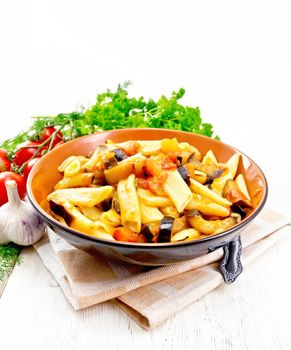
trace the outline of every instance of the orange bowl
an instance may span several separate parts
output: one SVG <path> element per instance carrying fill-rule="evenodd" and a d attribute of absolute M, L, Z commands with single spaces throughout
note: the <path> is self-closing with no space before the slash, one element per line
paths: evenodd
<path fill-rule="evenodd" d="M 268 187 L 264 174 L 255 162 L 241 152 L 234 148 L 220 141 L 196 134 L 180 131 L 161 129 L 122 129 L 102 132 L 78 138 L 68 142 L 54 149 L 37 162 L 30 173 L 27 183 L 27 192 L 29 200 L 35 209 L 46 222 L 51 229 L 74 246 L 92 254 L 102 254 L 112 259 L 124 262 L 151 266 L 168 264 L 188 260 L 195 257 L 203 255 L 231 241 L 253 220 L 263 207 L 267 197 Z M 129 140 L 154 140 L 175 137 L 180 142 L 187 142 L 198 148 L 203 156 L 209 149 L 213 151 L 219 162 L 225 162 L 235 153 L 239 151 L 241 155 L 238 171 L 243 174 L 246 180 L 254 208 L 251 213 L 238 224 L 219 234 L 197 240 L 174 243 L 135 243 L 105 240 L 90 236 L 66 226 L 50 216 L 47 195 L 53 191 L 54 186 L 63 176 L 56 170 L 63 160 L 72 155 L 81 155 L 88 156 L 98 145 L 103 144 L 109 139 L 115 142 L 121 142 Z"/>

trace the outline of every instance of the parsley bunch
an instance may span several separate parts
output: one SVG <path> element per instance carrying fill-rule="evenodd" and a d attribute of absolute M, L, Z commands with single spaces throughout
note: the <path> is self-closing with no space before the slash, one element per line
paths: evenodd
<path fill-rule="evenodd" d="M 152 99 L 146 100 L 142 97 L 137 98 L 128 96 L 128 87 L 131 82 L 126 82 L 122 85 L 118 85 L 116 91 L 107 91 L 97 95 L 96 103 L 88 109 L 80 112 L 63 113 L 56 116 L 39 116 L 33 117 L 33 122 L 29 129 L 23 132 L 11 139 L 4 141 L 0 146 L 8 151 L 13 152 L 21 142 L 36 139 L 46 126 L 56 126 L 61 127 L 65 141 L 99 131 L 123 128 L 160 128 L 180 130 L 202 134 L 213 138 L 213 126 L 208 123 L 203 123 L 200 115 L 200 111 L 198 107 L 197 108 L 181 105 L 178 101 L 185 95 L 185 90 L 181 87 L 177 92 L 173 92 L 170 97 L 162 96 L 156 101 Z"/>

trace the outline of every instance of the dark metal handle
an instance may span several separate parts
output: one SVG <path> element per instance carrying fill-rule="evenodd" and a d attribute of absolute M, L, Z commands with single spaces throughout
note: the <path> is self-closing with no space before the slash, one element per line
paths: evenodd
<path fill-rule="evenodd" d="M 226 283 L 233 283 L 238 276 L 240 275 L 243 270 L 243 269 L 240 258 L 241 257 L 242 249 L 241 238 L 239 234 L 238 236 L 228 243 L 223 246 L 224 252 L 224 256 L 220 264 L 220 269 Z"/>

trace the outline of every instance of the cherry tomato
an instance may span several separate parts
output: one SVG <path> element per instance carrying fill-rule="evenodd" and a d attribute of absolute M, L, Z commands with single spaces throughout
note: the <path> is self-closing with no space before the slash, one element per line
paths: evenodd
<path fill-rule="evenodd" d="M 15 164 L 20 167 L 21 165 L 27 161 L 34 155 L 37 150 L 37 146 L 39 146 L 39 143 L 30 141 L 28 141 L 20 145 L 20 147 L 18 151 L 16 151 L 14 161 Z M 26 148 L 21 148 L 21 147 L 25 147 Z"/>
<path fill-rule="evenodd" d="M 3 149 L 0 149 L 0 156 L 6 156 L 7 152 Z"/>
<path fill-rule="evenodd" d="M 2 205 L 8 201 L 6 189 L 5 184 L 7 180 L 14 180 L 16 181 L 19 194 L 20 198 L 24 197 L 26 193 L 26 185 L 24 177 L 16 173 L 8 171 L 7 171 L 0 173 L 0 205 Z"/>
<path fill-rule="evenodd" d="M 54 127 L 46 127 L 43 131 L 41 135 L 40 136 L 39 143 L 42 143 L 48 139 L 56 130 Z M 53 142 L 53 146 L 54 146 L 60 142 L 62 141 L 63 135 L 61 132 L 58 132 L 55 137 Z M 47 145 L 48 147 L 49 145 L 49 141 Z"/>
<path fill-rule="evenodd" d="M 0 172 L 5 171 L 10 171 L 11 165 L 11 161 L 7 159 L 7 154 L 5 150 L 1 149 L 0 150 Z"/>
<path fill-rule="evenodd" d="M 29 161 L 25 168 L 23 172 L 23 176 L 25 180 L 26 181 L 30 172 L 33 167 L 38 161 L 41 157 L 35 157 L 35 158 Z"/>

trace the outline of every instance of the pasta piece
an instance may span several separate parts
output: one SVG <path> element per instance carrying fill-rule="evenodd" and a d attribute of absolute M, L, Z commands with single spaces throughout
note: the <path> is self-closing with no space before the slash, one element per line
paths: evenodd
<path fill-rule="evenodd" d="M 202 160 L 202 164 L 211 165 L 218 165 L 217 159 L 216 158 L 212 150 L 209 150 L 203 158 Z"/>
<path fill-rule="evenodd" d="M 192 195 L 191 191 L 187 185 L 184 181 L 181 176 L 177 170 L 173 170 L 175 171 L 167 171 L 167 177 L 163 186 L 164 191 L 166 192 L 174 204 L 178 211 L 179 212 L 183 212 L 186 206 L 190 201 L 192 197 Z"/>
<path fill-rule="evenodd" d="M 190 229 L 181 230 L 171 237 L 171 242 L 186 241 L 190 240 L 197 239 L 201 238 L 201 235 L 199 231 L 193 228 L 188 228 Z"/>
<path fill-rule="evenodd" d="M 171 205 L 170 206 L 162 207 L 161 206 L 160 210 L 163 214 L 165 216 L 169 216 L 174 218 L 178 218 L 179 217 L 179 213 L 175 206 Z"/>
<path fill-rule="evenodd" d="M 94 174 L 95 173 L 80 173 L 73 176 L 64 178 L 57 183 L 54 188 L 54 190 L 61 189 L 71 188 L 78 187 L 85 187 L 91 185 L 93 180 Z"/>
<path fill-rule="evenodd" d="M 101 155 L 105 153 L 109 150 L 107 146 L 102 145 L 98 145 L 92 156 L 90 158 L 81 168 L 87 171 L 94 171 L 96 170 L 98 166 L 100 161 Z"/>
<path fill-rule="evenodd" d="M 237 224 L 237 219 L 234 217 L 228 217 L 222 220 L 206 220 L 200 215 L 196 215 L 192 217 L 188 217 L 188 221 L 192 227 L 204 234 L 210 235 L 213 234 L 219 230 L 223 230 L 223 231 Z"/>
<path fill-rule="evenodd" d="M 235 175 L 236 175 L 240 157 L 240 153 L 235 153 L 226 163 L 227 168 L 222 176 L 219 177 L 214 179 L 212 184 L 211 185 L 211 189 L 215 192 L 220 195 L 222 195 L 222 191 L 225 184 L 228 179 L 234 179 Z"/>
<path fill-rule="evenodd" d="M 230 215 L 230 209 L 224 206 L 218 204 L 205 197 L 201 197 L 203 196 L 193 193 L 192 198 L 188 205 L 186 207 L 187 210 L 199 210 L 202 214 L 214 216 L 226 217 Z"/>
<path fill-rule="evenodd" d="M 153 140 L 155 141 L 149 140 L 146 140 L 142 141 L 138 141 L 141 147 L 140 151 L 143 155 L 148 156 L 155 154 L 157 154 L 161 149 L 161 141 L 159 140 Z"/>
<path fill-rule="evenodd" d="M 235 181 L 239 189 L 246 197 L 250 202 L 250 197 L 245 180 L 243 175 L 241 174 L 240 174 L 236 177 Z"/>
<path fill-rule="evenodd" d="M 207 187 L 201 184 L 193 179 L 190 179 L 190 187 L 193 192 L 201 195 L 210 199 L 223 206 L 227 206 L 227 207 L 231 206 L 232 203 L 226 199 L 222 197 L 215 192 L 211 190 Z M 192 195 L 191 198 L 192 200 Z"/>
<path fill-rule="evenodd" d="M 89 219 L 93 221 L 96 221 L 100 219 L 102 212 L 101 210 L 94 206 L 93 207 L 87 208 L 83 207 L 79 207 L 83 215 L 84 215 Z"/>
<path fill-rule="evenodd" d="M 203 184 L 208 180 L 208 176 L 203 172 L 202 171 L 194 170 L 193 174 L 190 175 L 192 175 L 191 177 L 195 180 L 202 184 Z"/>
<path fill-rule="evenodd" d="M 66 213 L 66 216 L 67 220 L 65 219 L 67 224 L 71 227 L 77 230 L 88 234 L 91 235 L 96 231 L 96 228 L 95 223 L 83 215 L 75 206 L 68 202 L 62 204 Z"/>
<path fill-rule="evenodd" d="M 121 222 L 124 227 L 126 227 L 135 232 L 140 232 L 141 228 L 141 216 L 138 197 L 135 185 L 135 175 L 131 174 L 128 178 L 124 180 L 120 180 L 117 186 L 117 192 L 118 198 L 121 214 Z"/>
<path fill-rule="evenodd" d="M 180 143 L 179 143 L 178 147 L 180 151 L 186 151 L 192 153 L 190 154 L 195 154 L 196 159 L 199 160 L 201 159 L 201 154 L 199 150 L 195 147 L 186 142 L 182 142 Z"/>
<path fill-rule="evenodd" d="M 70 156 L 64 160 L 58 168 L 59 173 L 60 172 L 64 172 L 65 168 L 72 162 L 76 160 L 79 160 L 82 165 L 89 160 L 87 158 L 83 156 Z"/>
<path fill-rule="evenodd" d="M 115 166 L 109 169 L 104 171 L 105 178 L 108 184 L 115 184 L 119 181 L 123 179 L 125 179 L 131 174 L 133 170 L 133 166 L 136 161 L 142 159 L 146 159 L 141 153 L 137 153 L 137 154 L 127 158 L 120 162 Z"/>
<path fill-rule="evenodd" d="M 141 221 L 144 224 L 148 224 L 148 223 L 160 221 L 162 220 L 164 216 L 163 215 L 159 210 L 159 209 L 154 207 L 145 205 L 141 200 L 140 202 Z"/>
<path fill-rule="evenodd" d="M 167 197 L 157 196 L 153 194 L 148 190 L 142 189 L 138 189 L 137 192 L 140 199 L 143 203 L 149 206 L 158 207 L 165 207 L 173 205 L 172 201 Z"/>
<path fill-rule="evenodd" d="M 109 186 L 103 186 L 98 188 L 90 188 L 60 189 L 55 191 L 48 196 L 48 200 L 52 200 L 57 203 L 62 203 L 69 202 L 74 205 L 87 208 L 92 207 L 96 205 L 104 200 L 108 198 L 112 195 L 113 187 Z"/>
<path fill-rule="evenodd" d="M 113 235 L 115 228 L 114 226 L 100 220 L 98 220 L 94 222 L 94 226 L 96 230 L 96 231 L 100 231 L 105 232 L 111 235 Z"/>
<path fill-rule="evenodd" d="M 119 214 L 114 209 L 110 209 L 109 211 L 103 212 L 100 218 L 101 221 L 105 223 L 113 226 L 116 227 L 121 225 L 121 218 Z"/>
<path fill-rule="evenodd" d="M 81 163 L 79 159 L 76 159 L 72 161 L 65 167 L 64 172 L 64 177 L 70 177 L 75 175 L 80 172 L 81 168 Z"/>
<path fill-rule="evenodd" d="M 104 239 L 108 240 L 115 241 L 114 237 L 111 235 L 105 232 L 97 230 L 98 231 L 93 232 L 95 233 L 93 234 L 92 235 L 97 238 Z"/>

